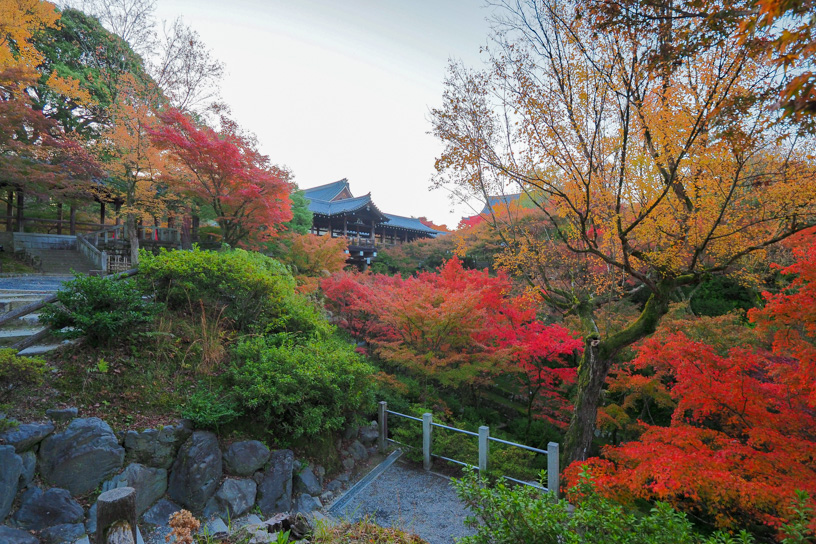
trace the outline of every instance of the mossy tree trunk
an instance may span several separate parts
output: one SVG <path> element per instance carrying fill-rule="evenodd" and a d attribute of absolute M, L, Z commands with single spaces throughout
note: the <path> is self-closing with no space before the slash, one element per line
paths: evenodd
<path fill-rule="evenodd" d="M 597 412 L 600 405 L 604 383 L 616 355 L 624 348 L 646 337 L 654 332 L 660 320 L 667 312 L 671 292 L 676 286 L 692 282 L 695 278 L 689 276 L 677 279 L 664 280 L 657 284 L 638 319 L 621 331 L 605 339 L 601 339 L 599 334 L 595 333 L 588 336 L 585 341 L 585 349 L 578 370 L 578 391 L 574 410 L 564 442 L 561 461 L 563 468 L 575 461 L 585 460 L 592 455 L 591 449 L 596 427 Z M 592 319 L 587 315 L 582 315 L 582 320 Z"/>

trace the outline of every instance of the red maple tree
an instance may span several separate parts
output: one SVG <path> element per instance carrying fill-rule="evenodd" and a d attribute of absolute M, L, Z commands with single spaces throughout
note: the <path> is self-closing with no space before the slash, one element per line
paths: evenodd
<path fill-rule="evenodd" d="M 282 223 L 292 218 L 289 194 L 291 190 L 287 172 L 271 164 L 268 157 L 260 153 L 251 138 L 239 133 L 234 125 L 228 124 L 219 132 L 207 127 L 197 125 L 187 116 L 177 109 L 171 109 L 159 115 L 161 124 L 150 131 L 156 145 L 171 152 L 177 167 L 170 175 L 172 182 L 185 193 L 213 209 L 225 243 L 234 246 L 238 245 L 254 247 L 276 235 Z"/>

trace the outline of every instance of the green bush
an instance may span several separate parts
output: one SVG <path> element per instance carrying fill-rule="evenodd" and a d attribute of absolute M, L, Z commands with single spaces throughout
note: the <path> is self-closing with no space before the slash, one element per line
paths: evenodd
<path fill-rule="evenodd" d="M 152 321 L 159 308 L 154 302 L 144 299 L 141 292 L 133 281 L 124 279 L 120 280 L 80 275 L 74 279 L 64 283 L 63 289 L 57 293 L 58 303 L 47 305 L 40 315 L 40 320 L 56 329 L 61 336 L 70 338 L 85 337 L 87 342 L 94 346 L 109 344 L 113 339 L 124 340 L 132 336 Z"/>
<path fill-rule="evenodd" d="M 277 261 L 261 254 L 238 249 L 218 252 L 195 249 L 191 251 L 162 251 L 157 255 L 143 253 L 140 258 L 139 280 L 144 289 L 155 292 L 157 299 L 166 302 L 169 308 L 178 311 L 191 311 L 201 301 L 212 314 L 218 314 L 222 311 L 235 330 L 249 332 L 290 332 L 307 335 L 328 327 L 313 305 L 295 293 L 295 281 L 286 267 Z"/>
<path fill-rule="evenodd" d="M 217 429 L 221 426 L 232 421 L 241 415 L 234 397 L 217 387 L 215 390 L 199 389 L 193 393 L 182 411 L 182 416 L 194 422 L 196 428 Z"/>
<path fill-rule="evenodd" d="M 17 355 L 17 351 L 13 349 L 0 349 L 0 401 L 5 401 L 16 387 L 23 385 L 36 385 L 41 384 L 46 367 L 45 360 L 38 358 L 26 357 Z"/>
<path fill-rule="evenodd" d="M 478 530 L 476 535 L 459 540 L 460 544 L 515 544 L 520 542 L 542 544 L 603 544 L 607 543 L 628 544 L 752 544 L 756 539 L 744 530 L 735 535 L 719 532 L 707 537 L 698 534 L 684 514 L 676 511 L 668 504 L 658 503 L 646 514 L 624 510 L 623 506 L 600 496 L 587 475 L 576 490 L 582 498 L 570 513 L 571 506 L 564 500 L 557 501 L 549 494 L 527 486 L 509 486 L 500 481 L 494 487 L 468 469 L 463 479 L 454 480 L 454 486 L 459 496 L 476 516 L 467 522 Z M 783 541 L 787 544 L 806 544 L 811 535 L 807 528 L 808 516 L 802 516 L 787 527 L 782 527 L 782 532 L 790 536 Z M 805 499 L 799 496 L 799 505 Z"/>
<path fill-rule="evenodd" d="M 278 432 L 288 439 L 317 434 L 326 430 L 337 430 L 343 427 L 347 417 L 357 410 L 374 408 L 371 387 L 373 368 L 364 362 L 351 346 L 332 336 L 311 339 L 296 345 L 291 335 L 278 335 L 270 338 L 257 337 L 243 341 L 235 348 L 231 373 L 235 394 L 244 412 L 273 433 Z"/>

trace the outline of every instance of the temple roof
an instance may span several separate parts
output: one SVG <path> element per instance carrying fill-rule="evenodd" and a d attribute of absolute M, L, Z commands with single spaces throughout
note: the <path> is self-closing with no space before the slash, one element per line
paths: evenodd
<path fill-rule="evenodd" d="M 335 182 L 302 190 L 309 201 L 309 208 L 313 214 L 330 217 L 356 213 L 362 210 L 379 217 L 378 223 L 383 227 L 404 230 L 409 230 L 414 232 L 432 236 L 437 236 L 440 232 L 425 225 L 418 219 L 384 213 L 379 210 L 372 200 L 370 193 L 360 197 L 353 197 L 351 193 L 348 180 L 345 178 Z"/>
<path fill-rule="evenodd" d="M 381 216 L 384 221 L 388 220 L 373 202 L 370 193 L 363 196 L 333 201 L 322 200 L 311 198 L 307 195 L 309 199 L 309 209 L 315 214 L 329 216 L 353 213 L 364 209 L 369 212 Z"/>
<path fill-rule="evenodd" d="M 343 192 L 344 189 L 348 190 L 349 195 L 350 193 L 348 179 L 344 178 L 338 181 L 303 190 L 305 196 L 311 200 L 331 201 Z"/>
<path fill-rule="evenodd" d="M 488 200 L 480 214 L 490 214 L 491 209 L 498 204 L 502 203 L 506 205 L 512 202 L 520 199 L 522 193 L 513 193 L 515 194 L 499 195 L 492 195 L 488 196 Z"/>
<path fill-rule="evenodd" d="M 439 234 L 440 232 L 429 227 L 424 224 L 418 219 L 385 213 L 385 215 L 389 220 L 386 226 L 395 228 L 415 231 L 435 235 Z"/>

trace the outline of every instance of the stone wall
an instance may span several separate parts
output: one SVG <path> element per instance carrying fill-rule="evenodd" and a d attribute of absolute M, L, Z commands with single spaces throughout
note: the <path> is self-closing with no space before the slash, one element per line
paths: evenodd
<path fill-rule="evenodd" d="M 13 235 L 13 251 L 19 251 L 25 249 L 75 249 L 77 244 L 76 235 L 59 235 L 15 232 Z"/>
<path fill-rule="evenodd" d="M 101 492 L 124 486 L 136 488 L 136 508 L 144 531 L 166 529 L 169 516 L 184 507 L 216 527 L 250 513 L 268 517 L 280 512 L 313 511 L 339 494 L 348 483 L 355 464 L 365 460 L 375 450 L 376 428 L 348 429 L 344 441 L 338 440 L 345 471 L 329 482 L 322 467 L 298 462 L 291 450 L 270 450 L 260 441 L 240 441 L 223 448 L 213 433 L 193 429 L 187 421 L 159 428 L 115 434 L 107 423 L 97 418 L 78 418 L 76 408 L 48 410 L 50 420 L 36 423 L 21 423 L 15 428 L 0 434 L 0 542 L 11 544 L 61 544 L 88 543 L 96 528 L 96 496 Z"/>

